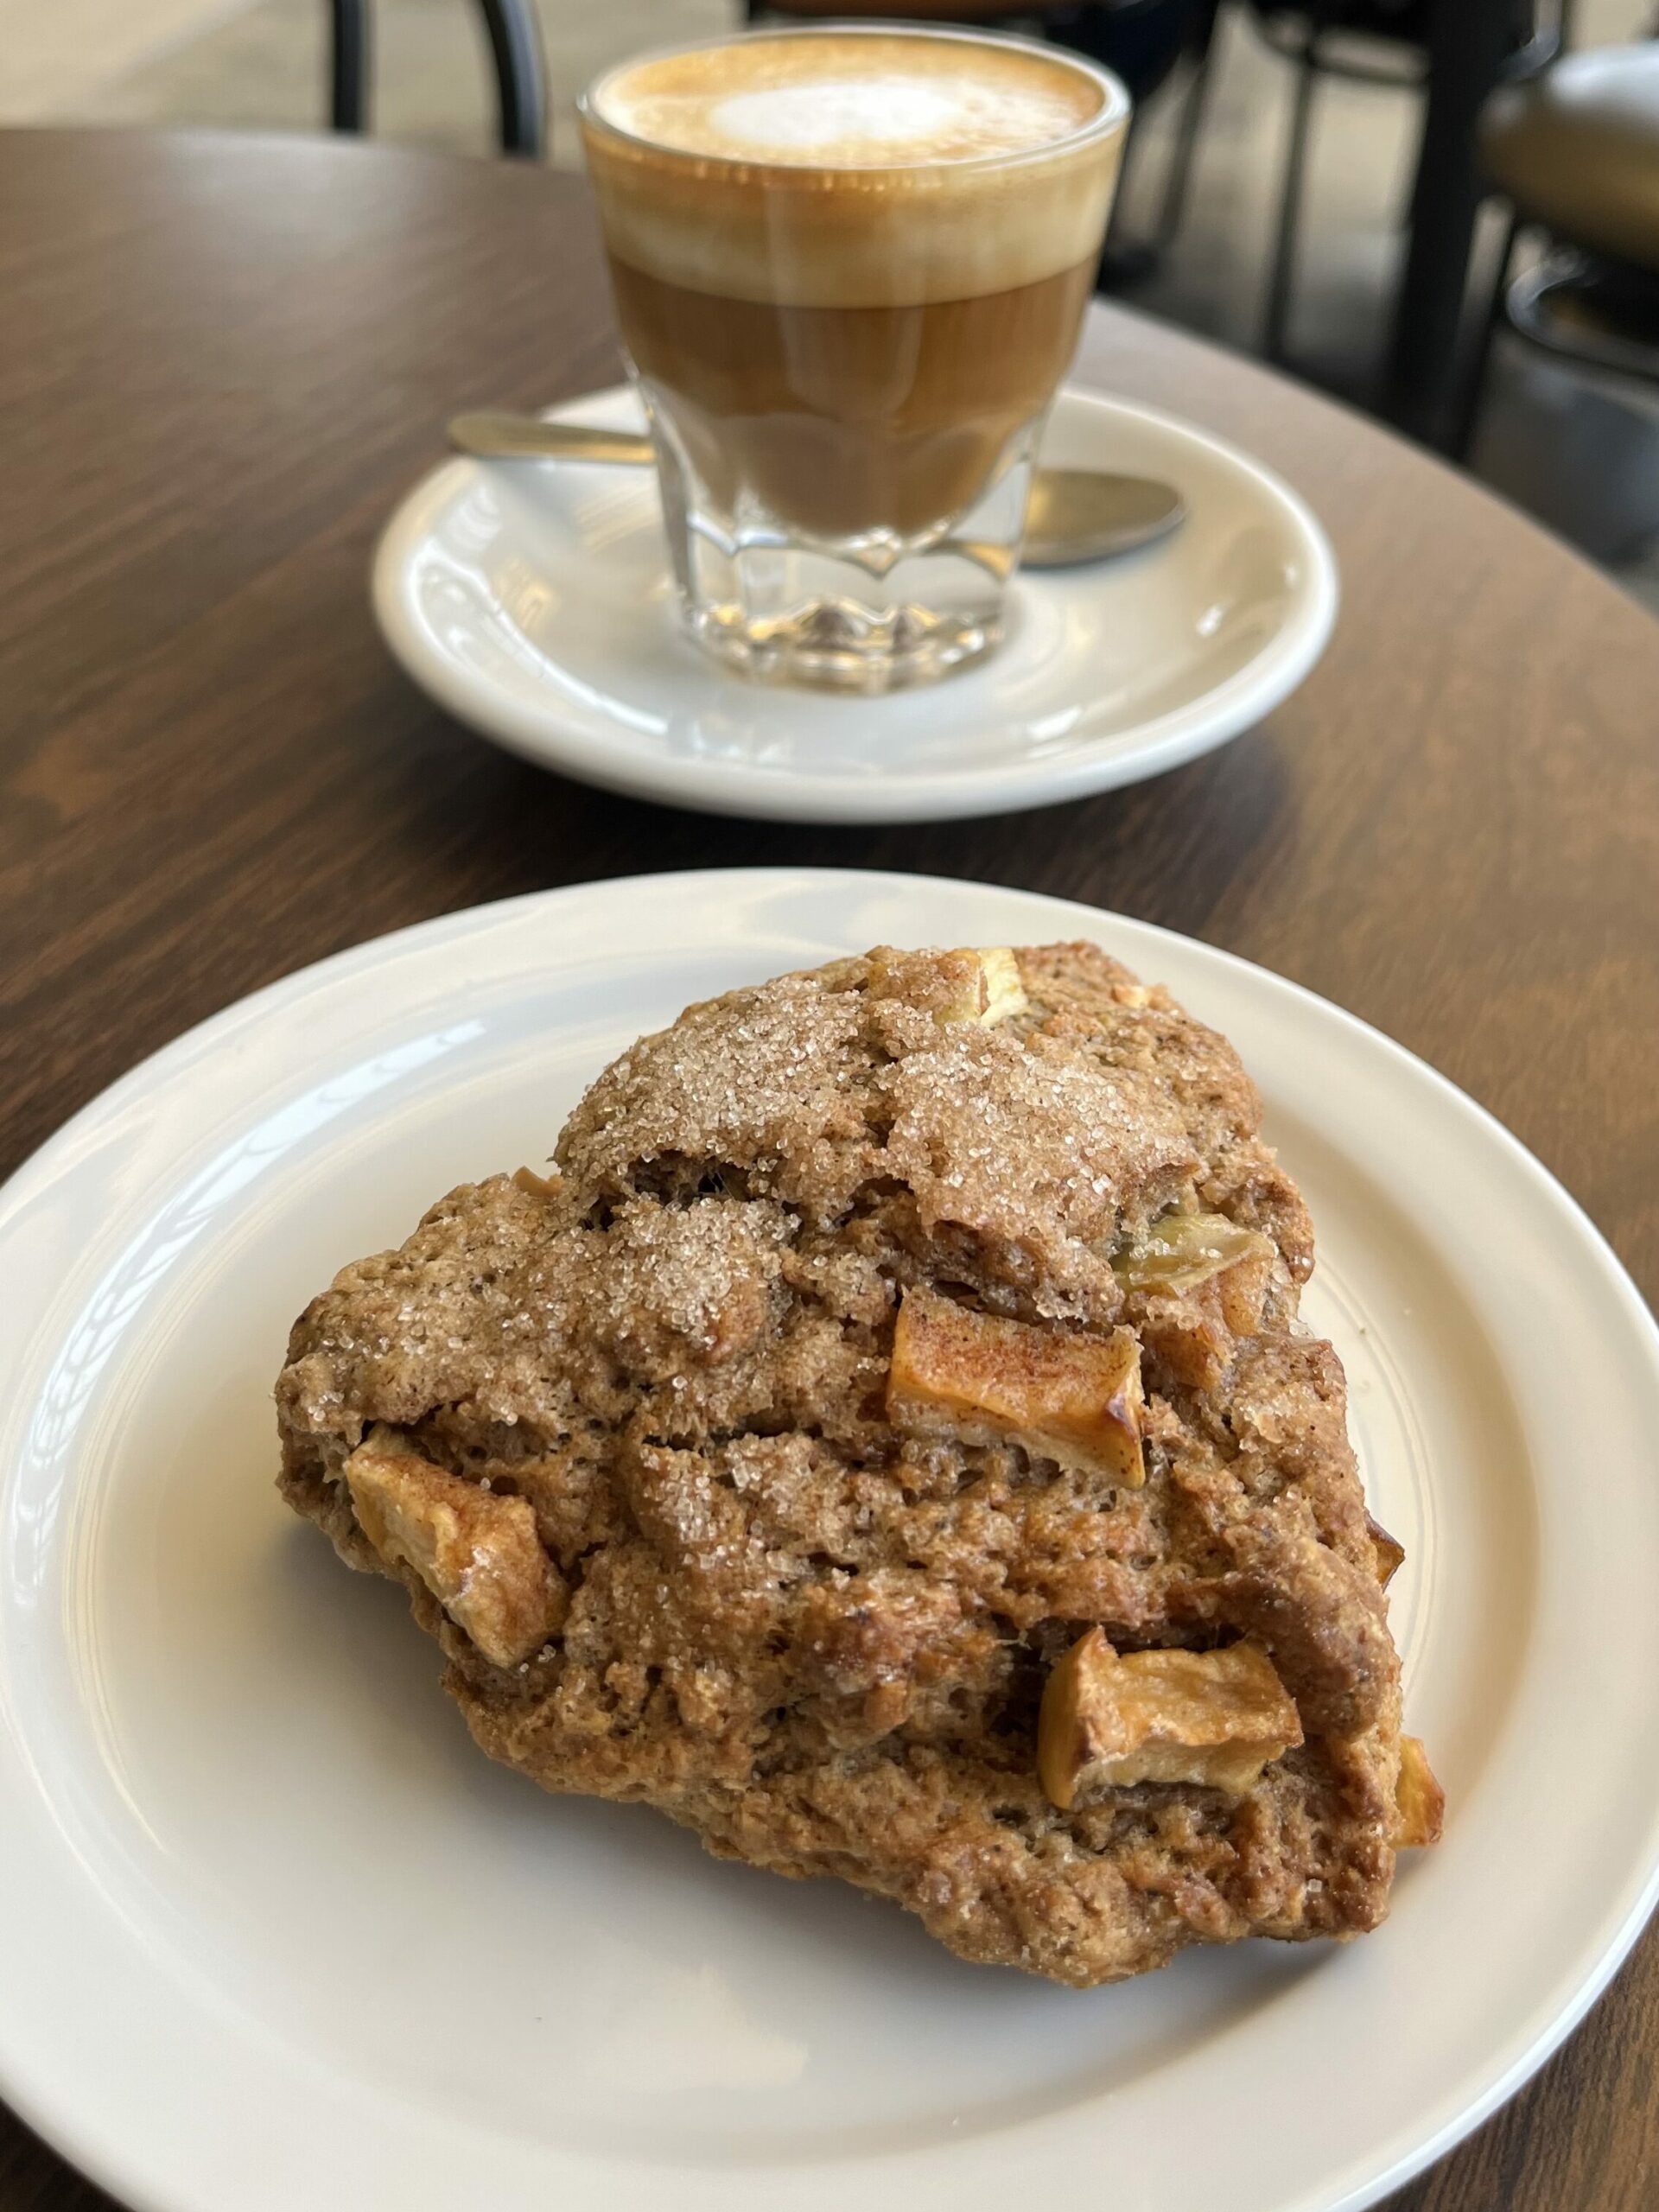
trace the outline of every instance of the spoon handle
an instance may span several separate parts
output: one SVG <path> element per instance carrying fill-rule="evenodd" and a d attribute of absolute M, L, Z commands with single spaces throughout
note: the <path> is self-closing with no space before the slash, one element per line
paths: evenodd
<path fill-rule="evenodd" d="M 484 458 L 554 458 L 566 461 L 649 465 L 653 456 L 650 440 L 638 434 L 546 420 L 536 416 L 501 410 L 480 410 L 456 415 L 448 423 L 448 442 L 460 451 Z"/>

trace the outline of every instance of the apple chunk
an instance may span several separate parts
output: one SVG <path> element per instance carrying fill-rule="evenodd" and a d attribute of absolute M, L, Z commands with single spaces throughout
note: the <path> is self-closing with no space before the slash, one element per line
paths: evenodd
<path fill-rule="evenodd" d="M 488 1661 L 503 1667 L 516 1664 L 557 1630 L 567 1602 L 564 1584 L 539 1542 L 533 1508 L 525 1498 L 488 1491 L 434 1465 L 395 1430 L 377 1424 L 344 1466 L 358 1525 L 385 1564 L 408 1566 Z"/>
<path fill-rule="evenodd" d="M 1140 1240 L 1113 1259 L 1114 1272 L 1127 1292 L 1179 1296 L 1218 1275 L 1224 1275 L 1248 1262 L 1264 1272 L 1270 1270 L 1275 1247 L 1264 1234 L 1243 1228 L 1221 1215 L 1173 1213 L 1156 1220 Z"/>
<path fill-rule="evenodd" d="M 1138 1344 L 1132 1332 L 1120 1328 L 1104 1338 L 1052 1329 L 977 1312 L 928 1290 L 906 1292 L 897 1319 L 887 1398 L 887 1416 L 896 1427 L 917 1434 L 947 1434 L 970 1444 L 1008 1440 L 1066 1466 L 1103 1473 L 1116 1485 L 1139 1489 L 1146 1480 L 1141 1441 L 1143 1401 Z"/>
<path fill-rule="evenodd" d="M 1377 1582 L 1385 1590 L 1405 1560 L 1405 1548 L 1372 1516 L 1367 1514 L 1367 1528 L 1373 1551 Z"/>
<path fill-rule="evenodd" d="M 966 948 L 931 954 L 893 954 L 882 948 L 872 955 L 869 988 L 877 997 L 898 994 L 925 1007 L 940 1027 L 972 1026 L 989 1027 L 1025 1011 L 1029 1004 L 1014 950 L 1006 947 L 978 949 Z"/>
<path fill-rule="evenodd" d="M 1147 1649 L 1120 1656 L 1097 1627 L 1090 1629 L 1053 1668 L 1045 1688 L 1039 1723 L 1038 1769 L 1044 1792 L 1065 1811 L 1103 1789 L 1148 1782 L 1198 1784 L 1242 1796 L 1255 1786 L 1265 1766 L 1304 1740 L 1297 1710 L 1265 1652 L 1247 1641 L 1218 1650 Z"/>
<path fill-rule="evenodd" d="M 1401 1768 L 1396 1789 L 1397 1825 L 1394 1841 L 1398 1848 L 1426 1847 L 1439 1841 L 1443 1829 L 1445 1794 L 1429 1767 L 1423 1743 L 1414 1737 L 1402 1736 Z"/>
<path fill-rule="evenodd" d="M 978 951 L 974 957 L 978 972 L 976 979 L 954 1004 L 937 1015 L 943 1023 L 968 1022 L 988 1027 L 1026 1010 L 1028 1003 L 1014 953 L 1009 948 L 991 948 Z"/>

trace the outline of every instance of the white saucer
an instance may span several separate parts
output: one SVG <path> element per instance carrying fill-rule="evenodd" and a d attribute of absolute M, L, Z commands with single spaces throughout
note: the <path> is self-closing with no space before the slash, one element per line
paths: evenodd
<path fill-rule="evenodd" d="M 982 2212 L 1091 2192 L 1114 2212 L 1353 2212 L 1402 2183 L 1520 2084 L 1584 2012 L 1643 1924 L 1659 1869 L 1658 1332 L 1615 1257 L 1558 1185 L 1492 1119 L 1421 1063 L 1329 1004 L 1211 948 L 1084 907 L 961 882 L 772 869 L 603 882 L 436 919 L 285 979 L 170 1046 L 84 1111 L 0 1192 L 0 2093 L 126 2203 L 163 2212 Z M 953 1960 L 894 1907 L 717 1861 L 647 1808 L 545 1796 L 474 1749 L 399 1590 L 351 1573 L 277 1498 L 272 1386 L 292 1316 L 345 1259 L 393 1243 L 454 1183 L 543 1156 L 577 1094 L 612 1055 L 692 999 L 877 942 L 1013 943 L 1094 936 L 1236 1040 L 1314 1216 L 1320 1253 L 1306 1311 L 1348 1367 L 1354 1435 L 1374 1510 L 1408 1548 L 1389 1599 L 1411 1727 L 1427 1738 L 1449 1798 L 1446 1841 L 1403 1869 L 1388 1925 L 1359 1943 L 1192 1953 L 1146 1981 L 1080 1993 Z"/>
<path fill-rule="evenodd" d="M 598 785 L 702 810 L 821 822 L 891 822 L 971 816 L 1045 804 L 1141 779 L 1213 748 L 1259 721 L 1304 678 L 1328 642 L 1338 601 L 1335 561 L 1319 524 L 1281 480 L 1220 439 L 1141 406 L 1071 390 L 1057 404 L 1042 448 L 1050 463 L 1144 473 L 1173 482 L 1189 502 L 1188 521 L 1169 541 L 1116 563 L 1017 579 L 1006 642 L 993 659 L 938 685 L 871 701 L 751 684 L 716 667 L 683 635 L 676 616 L 654 482 L 644 471 L 544 463 L 450 461 L 415 487 L 388 524 L 372 567 L 373 606 L 389 645 L 415 680 L 454 715 L 519 753 Z M 574 419 L 637 429 L 643 420 L 632 392 L 621 386 L 552 410 Z"/>

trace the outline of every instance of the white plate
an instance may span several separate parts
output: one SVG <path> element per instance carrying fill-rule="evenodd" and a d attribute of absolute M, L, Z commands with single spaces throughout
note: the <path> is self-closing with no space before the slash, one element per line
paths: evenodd
<path fill-rule="evenodd" d="M 1191 509 L 1179 532 L 1144 553 L 1096 567 L 1019 576 L 1013 588 L 1009 636 L 996 656 L 939 684 L 871 701 L 746 683 L 714 664 L 680 631 L 672 595 L 654 480 L 645 471 L 549 463 L 451 461 L 416 486 L 389 523 L 373 563 L 373 606 L 389 645 L 415 680 L 460 720 L 532 760 L 603 787 L 709 811 L 823 822 L 937 820 L 1039 805 L 1145 779 L 1212 748 L 1257 722 L 1306 676 L 1327 643 L 1338 605 L 1334 556 L 1308 509 L 1278 479 L 1221 440 L 1150 409 L 1068 391 L 1051 416 L 1042 451 L 1051 463 L 1136 471 L 1174 482 Z M 619 387 L 552 411 L 575 419 L 638 429 L 643 419 L 632 392 Z"/>
<path fill-rule="evenodd" d="M 1211 949 L 1088 909 L 1006 891 L 899 877 L 776 871 L 613 881 L 444 918 L 344 955 L 264 992 L 166 1049 L 82 1114 L 0 1194 L 0 2086 L 59 2146 L 147 2212 L 601 2212 L 672 2204 L 677 2212 L 982 2212 L 1083 2187 L 1123 2212 L 1336 2212 L 1395 2185 L 1517 2086 L 1591 2001 L 1648 1913 L 1659 1862 L 1658 1336 L 1612 1255 L 1560 1187 L 1486 1116 L 1417 1061 L 1327 1004 Z M 399 1591 L 350 1575 L 276 1497 L 270 1389 L 291 1316 L 341 1261 L 402 1237 L 428 1201 L 459 1180 L 542 1155 L 584 1083 L 635 1033 L 721 988 L 877 941 L 1017 942 L 1083 932 L 1099 938 L 1231 1034 L 1262 1084 L 1274 1136 L 1313 1205 L 1323 1257 L 1307 1307 L 1349 1363 L 1359 1447 L 1377 1511 L 1408 1547 L 1394 1602 L 1412 1725 L 1427 1737 L 1451 1799 L 1446 1842 L 1405 1869 L 1389 1924 L 1361 1944 L 1191 1954 L 1149 1981 L 1081 1994 L 955 1961 L 895 1909 L 717 1862 L 645 1808 L 549 1799 L 473 1750 Z"/>

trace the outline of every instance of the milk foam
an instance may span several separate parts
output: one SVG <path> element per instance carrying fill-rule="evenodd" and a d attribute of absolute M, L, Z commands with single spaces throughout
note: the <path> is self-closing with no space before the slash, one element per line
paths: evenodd
<path fill-rule="evenodd" d="M 1126 106 L 1114 81 L 1084 62 L 1023 42 L 944 32 L 844 29 L 757 35 L 622 63 L 601 79 L 583 105 L 587 149 L 610 251 L 641 271 L 694 289 L 804 304 L 877 306 L 976 296 L 1076 267 L 1096 250 L 1121 154 Z"/>
<path fill-rule="evenodd" d="M 893 75 L 868 79 L 786 86 L 734 95 L 718 102 L 707 113 L 706 130 L 711 138 L 760 158 L 779 158 L 805 151 L 819 157 L 853 147 L 878 149 L 887 156 L 927 153 L 941 143 L 953 144 L 996 112 L 983 87 Z M 1070 118 L 1063 110 L 1060 130 L 1049 135 L 1063 135 Z"/>
<path fill-rule="evenodd" d="M 1103 105 L 1097 86 L 1078 70 L 995 46 L 864 34 L 776 38 L 658 58 L 616 71 L 601 87 L 596 105 L 606 121 L 662 147 L 727 158 L 858 167 L 912 162 L 975 160 L 1023 152 L 1057 143 L 1084 126 Z"/>

